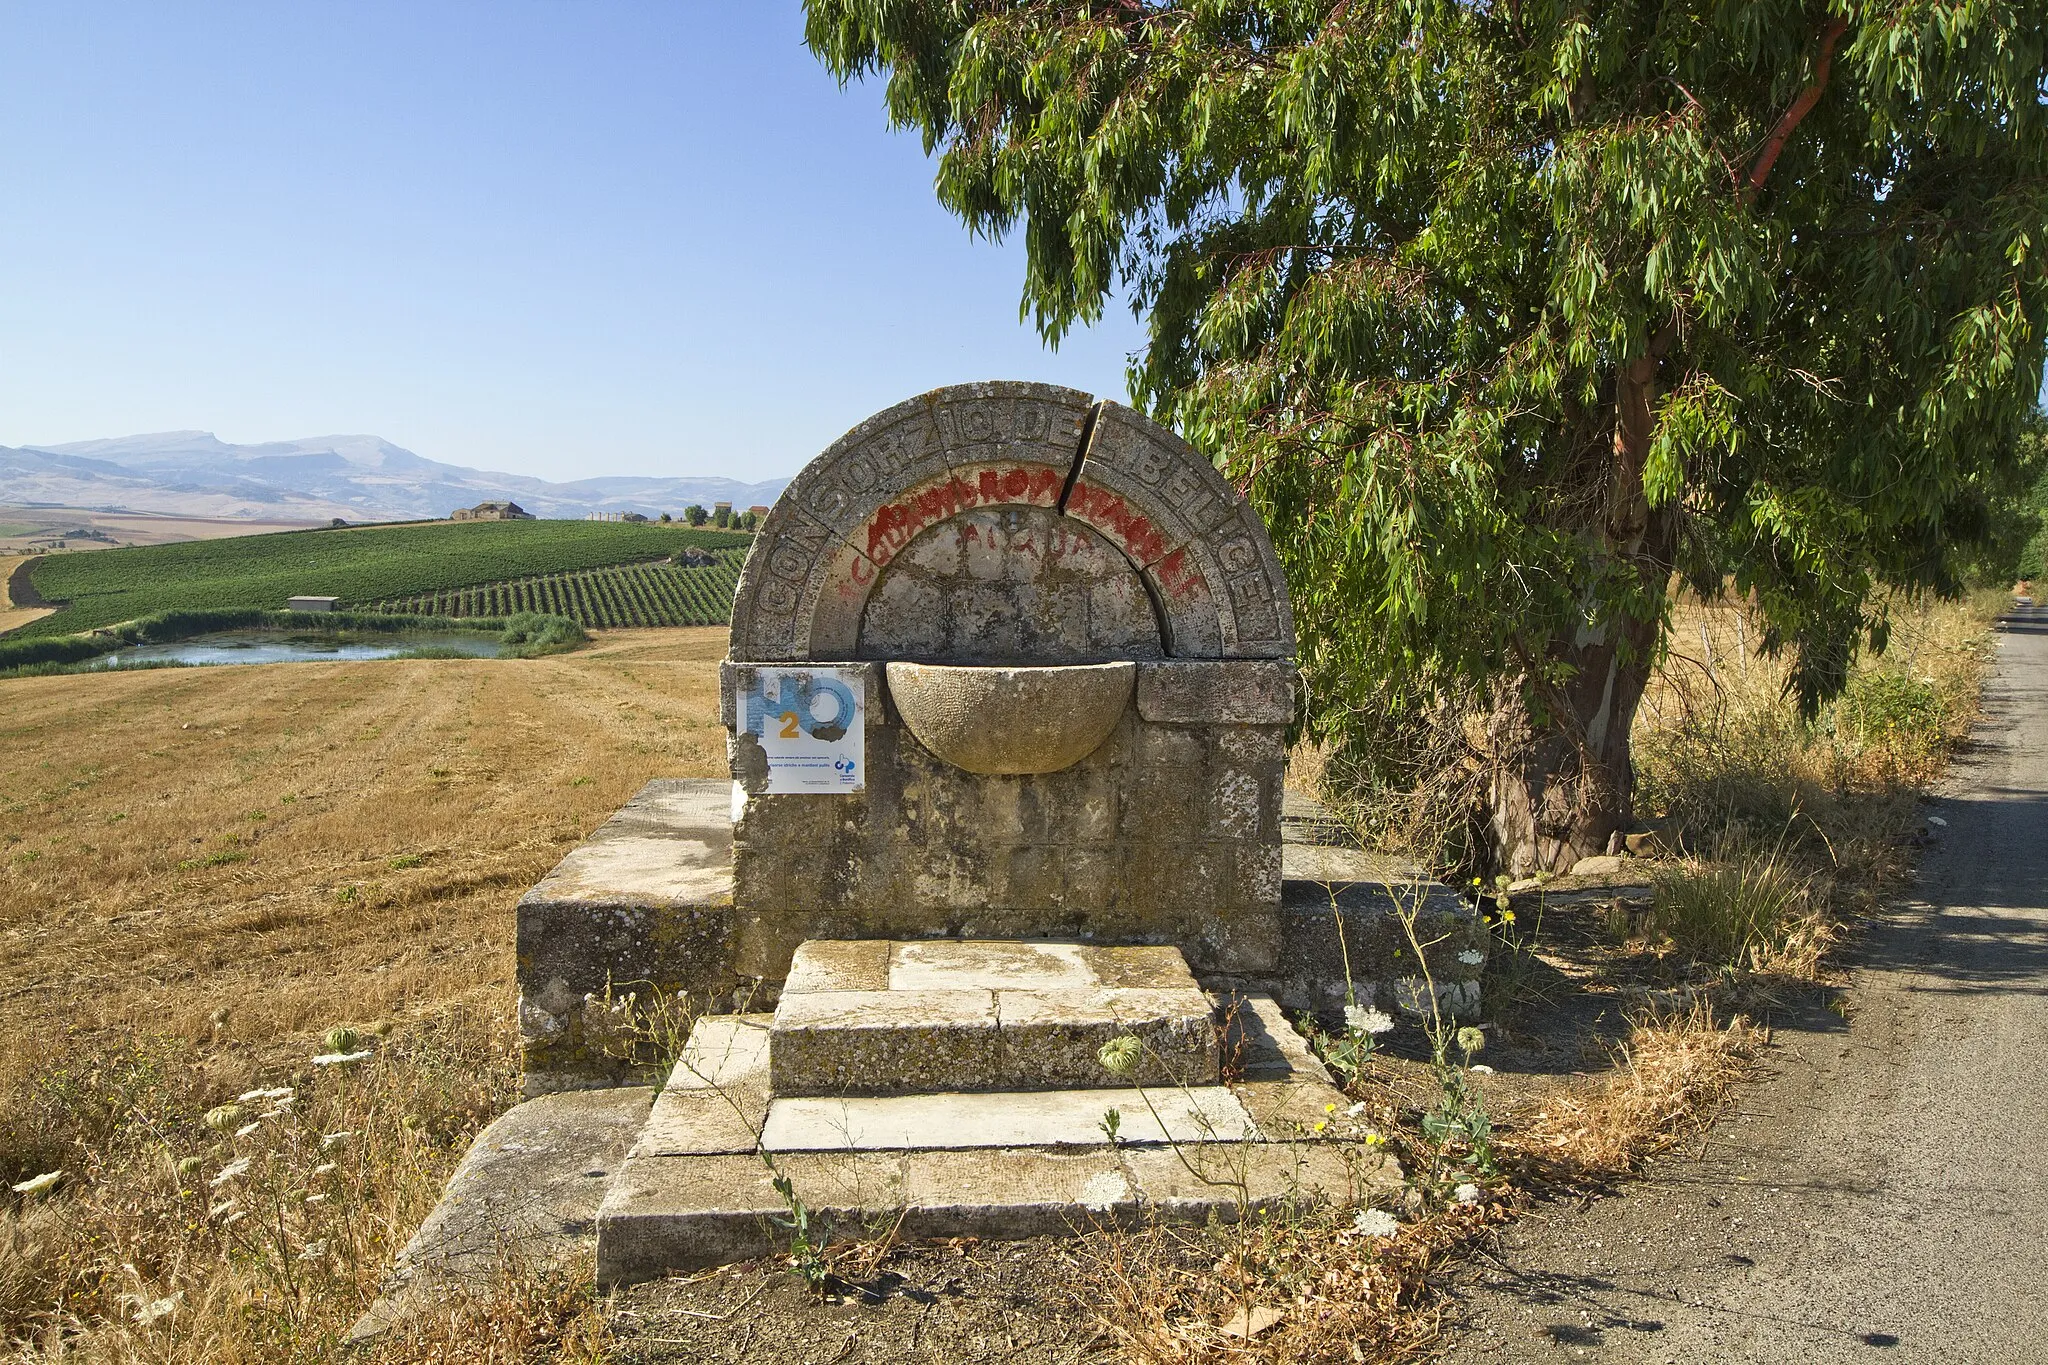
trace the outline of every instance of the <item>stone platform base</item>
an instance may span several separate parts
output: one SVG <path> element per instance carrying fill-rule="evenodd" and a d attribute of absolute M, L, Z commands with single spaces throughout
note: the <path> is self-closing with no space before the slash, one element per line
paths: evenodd
<path fill-rule="evenodd" d="M 1343 1097 L 1268 996 L 1224 1001 L 1224 1055 L 1233 1059 L 1227 1083 L 868 1097 L 770 1096 L 771 1016 L 721 1016 L 703 1019 L 597 1214 L 599 1282 L 610 1286 L 787 1249 L 787 1205 L 773 1187 L 776 1173 L 789 1177 L 817 1236 L 847 1237 L 894 1229 L 899 1236 L 1016 1238 L 1159 1220 L 1204 1221 L 1298 1201 L 1392 1202 L 1403 1179 L 1398 1164 L 1349 1130 Z"/>
<path fill-rule="evenodd" d="M 767 1087 L 770 1015 L 713 1016 L 699 1022 L 683 1061 L 658 1095 L 641 1086 L 548 1095 L 517 1105 L 481 1134 L 351 1338 L 367 1341 L 442 1293 L 486 1283 L 502 1259 L 568 1263 L 596 1254 L 600 1280 L 613 1285 L 788 1249 L 785 1205 L 772 1186 L 774 1171 L 789 1175 L 820 1237 L 858 1237 L 892 1229 L 902 1237 L 1022 1238 L 1166 1221 L 1236 1220 L 1247 1211 L 1308 1202 L 1399 1204 L 1403 1174 L 1345 1114 L 1344 1099 L 1270 997 L 1221 999 L 1226 1080 L 1215 1086 L 771 1101 Z M 1118 1112 L 1118 1141 L 1112 1145 L 1102 1127 L 1110 1108 Z"/>

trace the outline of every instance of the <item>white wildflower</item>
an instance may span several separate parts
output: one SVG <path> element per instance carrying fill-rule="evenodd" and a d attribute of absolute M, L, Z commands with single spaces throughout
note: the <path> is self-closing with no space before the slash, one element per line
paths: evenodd
<path fill-rule="evenodd" d="M 1376 1009 L 1352 1005 L 1347 1005 L 1344 1014 L 1347 1026 L 1353 1030 L 1371 1035 L 1385 1034 L 1395 1028 L 1395 1021 L 1389 1014 Z"/>
<path fill-rule="evenodd" d="M 244 1157 L 228 1163 L 209 1183 L 211 1187 L 218 1187 L 230 1181 L 237 1179 L 246 1174 L 250 1167 L 251 1159 Z"/>
<path fill-rule="evenodd" d="M 1348 1118 L 1357 1118 L 1366 1112 L 1368 1105 L 1363 1101 L 1359 1101 L 1350 1106 L 1345 1112 Z"/>
<path fill-rule="evenodd" d="M 42 1193 L 57 1185 L 64 1173 L 60 1170 L 41 1174 L 11 1186 L 12 1191 L 18 1194 L 31 1195 Z"/>
<path fill-rule="evenodd" d="M 1399 1224 L 1395 1217 L 1387 1211 L 1369 1208 L 1358 1210 L 1354 1218 L 1353 1231 L 1370 1237 L 1391 1238 L 1399 1232 Z"/>
<path fill-rule="evenodd" d="M 317 1261 L 325 1257 L 328 1247 L 327 1241 L 322 1240 L 306 1243 L 300 1254 L 300 1260 L 305 1261 Z"/>
<path fill-rule="evenodd" d="M 294 1097 L 295 1093 L 291 1087 L 280 1087 L 271 1089 L 257 1089 L 246 1092 L 237 1097 L 237 1103 L 246 1104 L 261 1100 L 273 1102 L 288 1101 Z"/>
<path fill-rule="evenodd" d="M 145 1303 L 137 1299 L 133 1319 L 139 1325 L 147 1326 L 172 1313 L 181 1306 L 184 1296 L 183 1290 Z"/>
<path fill-rule="evenodd" d="M 1481 965 L 1485 959 L 1483 951 L 1476 949 L 1468 949 L 1460 952 L 1457 956 L 1460 963 L 1470 966 Z"/>
<path fill-rule="evenodd" d="M 343 1146 L 356 1135 L 353 1130 L 344 1130 L 323 1135 L 320 1141 L 320 1148 L 323 1153 L 330 1152 Z"/>
<path fill-rule="evenodd" d="M 1454 1202 L 1461 1205 L 1476 1205 L 1481 1197 L 1481 1191 L 1478 1185 L 1471 1183 L 1462 1183 L 1455 1187 L 1452 1196 Z"/>
<path fill-rule="evenodd" d="M 315 1055 L 311 1060 L 314 1066 L 347 1066 L 364 1060 L 374 1055 L 368 1049 L 349 1052 L 338 1052 Z"/>

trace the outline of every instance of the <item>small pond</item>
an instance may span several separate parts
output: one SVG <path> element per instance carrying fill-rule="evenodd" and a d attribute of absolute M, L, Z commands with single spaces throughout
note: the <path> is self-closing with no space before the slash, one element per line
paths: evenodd
<path fill-rule="evenodd" d="M 496 634 L 472 632 L 322 634 L 249 630 L 210 633 L 175 642 L 127 647 L 104 657 L 96 667 L 119 668 L 150 662 L 168 662 L 192 665 L 253 664 L 316 660 L 341 661 L 385 659 L 426 651 L 480 658 L 498 657 L 501 639 Z"/>

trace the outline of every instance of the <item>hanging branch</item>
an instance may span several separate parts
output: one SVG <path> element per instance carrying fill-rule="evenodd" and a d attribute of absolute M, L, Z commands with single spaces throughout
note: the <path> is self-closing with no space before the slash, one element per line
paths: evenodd
<path fill-rule="evenodd" d="M 1748 204 L 1753 202 L 1793 132 L 1819 101 L 1829 80 L 1834 49 L 1846 28 L 1846 19 L 1837 16 L 1830 21 L 1822 36 L 1814 80 L 1798 94 L 1780 117 L 1754 163 L 1741 193 L 1742 203 Z"/>

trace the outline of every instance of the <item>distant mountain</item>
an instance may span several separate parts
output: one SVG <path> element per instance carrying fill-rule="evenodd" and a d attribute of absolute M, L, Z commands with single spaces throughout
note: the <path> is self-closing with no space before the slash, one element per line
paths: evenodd
<path fill-rule="evenodd" d="M 573 518 L 596 512 L 680 513 L 687 504 L 728 501 L 738 508 L 772 503 L 788 479 L 751 483 L 712 477 L 601 477 L 562 483 L 435 462 L 372 435 L 341 435 L 249 445 L 226 444 L 208 432 L 180 431 L 36 447 L 0 448 L 0 504 L 34 504 L 192 516 L 278 520 L 395 520 L 444 517 L 456 508 L 494 499 L 512 499 L 540 517 Z"/>

